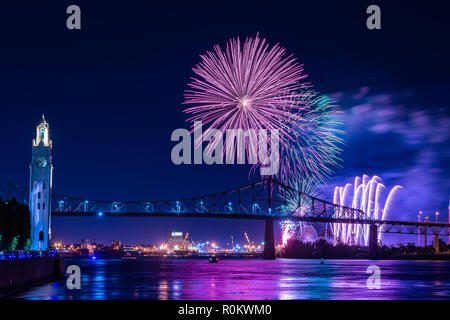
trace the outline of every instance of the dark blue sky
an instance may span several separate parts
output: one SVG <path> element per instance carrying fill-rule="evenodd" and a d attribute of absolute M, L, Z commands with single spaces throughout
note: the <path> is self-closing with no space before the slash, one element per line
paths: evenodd
<path fill-rule="evenodd" d="M 272 44 L 279 43 L 304 63 L 306 72 L 317 90 L 334 95 L 341 106 L 347 134 L 343 166 L 332 180 L 329 187 L 351 181 L 354 175 L 378 174 L 390 188 L 397 184 L 405 185 L 404 194 L 395 214 L 400 218 L 415 219 L 418 205 L 423 210 L 446 212 L 449 190 L 449 112 L 447 95 L 449 87 L 448 18 L 441 1 L 432 1 L 423 6 L 405 1 L 378 1 L 382 14 L 382 30 L 370 31 L 365 27 L 367 1 L 262 2 L 191 2 L 171 3 L 163 8 L 150 2 L 66 1 L 13 2 L 7 1 L 0 4 L 0 104 L 3 120 L 0 129 L 4 153 L 0 160 L 0 177 L 27 185 L 34 127 L 44 112 L 50 125 L 53 142 L 54 189 L 57 193 L 96 199 L 144 200 L 182 198 L 228 189 L 248 182 L 248 166 L 174 166 L 170 159 L 170 136 L 173 129 L 186 127 L 186 117 L 182 112 L 183 92 L 200 55 L 216 44 L 223 45 L 231 37 L 253 36 L 258 32 Z M 223 221 L 192 219 L 122 219 L 54 218 L 53 236 L 68 241 L 75 241 L 86 237 L 108 242 L 116 238 L 132 243 L 157 241 L 172 229 L 189 231 L 194 238 L 226 239 L 230 234 L 240 237 L 245 229 L 254 240 L 263 238 L 263 224 L 252 221 Z M 66 7 L 71 4 L 80 5 L 82 13 L 82 30 L 72 32 L 66 28 Z M 329 193 L 324 192 L 323 197 L 329 199 Z"/>

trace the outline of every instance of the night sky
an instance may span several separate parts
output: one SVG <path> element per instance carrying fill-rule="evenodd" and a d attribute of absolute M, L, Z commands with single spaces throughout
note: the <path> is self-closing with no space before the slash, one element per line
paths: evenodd
<path fill-rule="evenodd" d="M 422 210 L 434 220 L 434 212 L 439 209 L 442 221 L 448 220 L 448 197 L 450 193 L 449 80 L 448 14 L 441 1 L 428 1 L 422 5 L 404 1 L 344 1 L 241 2 L 172 2 L 163 8 L 150 2 L 74 1 L 27 1 L 23 2 L 3 1 L 0 7 L 0 94 L 2 151 L 0 177 L 22 184 L 28 185 L 32 140 L 42 112 L 49 123 L 53 142 L 54 193 L 101 200 L 159 200 L 190 197 L 225 190 L 249 183 L 249 165 L 173 165 L 170 158 L 172 130 L 187 127 L 186 116 L 182 112 L 183 93 L 200 55 L 217 43 L 223 47 L 228 38 L 254 36 L 258 33 L 272 44 L 279 43 L 302 62 L 316 90 L 331 95 L 338 102 L 346 134 L 342 166 L 323 189 L 322 198 L 330 201 L 333 186 L 352 182 L 355 175 L 378 174 L 389 189 L 400 183 L 404 188 L 396 199 L 391 219 L 417 220 L 417 211 Z M 263 240 L 263 222 L 184 218 L 53 218 L 52 234 L 54 239 L 72 242 L 87 238 L 106 243 L 118 238 L 126 243 L 151 243 L 163 240 L 170 230 L 188 231 L 194 239 L 228 241 L 231 233 L 241 242 L 245 230 L 253 240 Z M 82 17 L 82 30 L 73 31 L 66 29 L 66 7 L 71 4 L 80 5 Z M 381 6 L 382 30 L 367 30 L 365 9 L 372 3 Z"/>

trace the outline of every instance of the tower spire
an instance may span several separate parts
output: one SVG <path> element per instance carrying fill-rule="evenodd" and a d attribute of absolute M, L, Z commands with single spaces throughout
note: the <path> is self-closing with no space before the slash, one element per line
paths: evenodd
<path fill-rule="evenodd" d="M 41 143 L 45 146 L 47 147 L 52 145 L 52 141 L 50 139 L 49 125 L 46 121 L 43 113 L 42 116 L 40 123 L 37 125 L 36 130 L 36 137 L 33 141 L 33 146 L 36 147 Z"/>

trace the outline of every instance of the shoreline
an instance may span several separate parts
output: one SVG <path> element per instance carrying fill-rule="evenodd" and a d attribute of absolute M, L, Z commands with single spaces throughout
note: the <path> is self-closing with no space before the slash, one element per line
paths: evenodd
<path fill-rule="evenodd" d="M 0 261 L 0 299 L 4 299 L 21 291 L 29 289 L 39 285 L 59 279 L 65 274 L 65 261 L 60 257 L 41 257 L 37 258 L 20 259 Z"/>
<path fill-rule="evenodd" d="M 415 260 L 419 261 L 423 260 L 430 261 L 450 261 L 450 255 L 404 255 L 406 256 L 388 257 L 373 257 L 375 258 L 367 257 L 335 257 L 331 258 L 323 257 L 324 260 L 384 260 L 388 261 L 403 260 Z M 151 260 L 208 260 L 208 256 L 143 256 L 136 259 L 121 259 L 121 257 L 99 257 L 95 260 L 119 260 L 128 261 Z M 218 256 L 220 260 L 264 260 L 262 256 Z M 276 259 L 303 260 L 320 260 L 323 258 L 311 257 L 287 257 L 277 256 Z M 88 260 L 92 257 L 82 256 L 65 256 L 60 259 L 83 259 Z"/>

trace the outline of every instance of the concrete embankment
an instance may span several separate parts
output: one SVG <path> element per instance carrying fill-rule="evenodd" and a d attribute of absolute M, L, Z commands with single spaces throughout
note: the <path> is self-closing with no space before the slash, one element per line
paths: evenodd
<path fill-rule="evenodd" d="M 58 257 L 38 257 L 40 258 L 20 259 L 8 260 L 0 261 L 0 297 L 9 295 L 17 291 L 21 290 L 43 283 L 43 282 L 55 280 L 64 275 L 65 271 L 65 265 L 64 260 Z"/>

